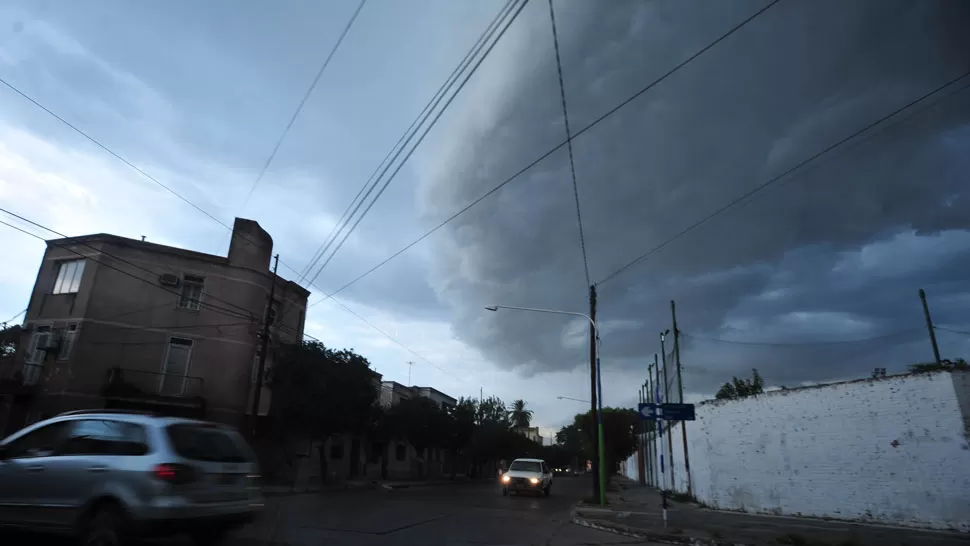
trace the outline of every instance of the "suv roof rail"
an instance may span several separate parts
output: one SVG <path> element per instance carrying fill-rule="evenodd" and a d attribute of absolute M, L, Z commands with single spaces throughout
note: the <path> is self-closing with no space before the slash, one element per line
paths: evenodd
<path fill-rule="evenodd" d="M 74 415 L 93 414 L 131 414 L 153 416 L 157 416 L 157 413 L 149 411 L 139 410 L 115 409 L 85 409 L 81 410 L 75 410 L 59 413 L 57 417 Z"/>

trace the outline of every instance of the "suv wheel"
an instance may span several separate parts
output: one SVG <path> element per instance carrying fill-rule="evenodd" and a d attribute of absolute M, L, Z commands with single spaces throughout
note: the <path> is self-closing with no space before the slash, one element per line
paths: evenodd
<path fill-rule="evenodd" d="M 82 524 L 81 541 L 81 546 L 121 546 L 126 544 L 126 519 L 121 509 L 112 504 L 103 504 L 95 509 L 88 519 Z"/>
<path fill-rule="evenodd" d="M 544 496 L 546 497 L 550 496 L 551 488 L 551 483 L 550 485 L 546 487 L 543 491 Z"/>

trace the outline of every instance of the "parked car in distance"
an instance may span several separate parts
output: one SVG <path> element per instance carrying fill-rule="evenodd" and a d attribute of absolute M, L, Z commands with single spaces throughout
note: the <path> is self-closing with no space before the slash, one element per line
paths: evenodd
<path fill-rule="evenodd" d="M 543 459 L 515 459 L 509 466 L 508 472 L 504 473 L 501 479 L 503 495 L 514 494 L 521 492 L 543 493 L 546 497 L 550 495 L 553 478 L 553 473 Z"/>
<path fill-rule="evenodd" d="M 132 412 L 104 410 L 86 410 L 66 413 L 31 425 L 0 442 L 0 526 L 76 536 L 84 544 L 124 545 L 130 538 L 188 534 L 196 544 L 218 544 L 233 529 L 255 518 L 264 506 L 258 484 L 258 466 L 252 450 L 236 430 L 216 423 Z"/>

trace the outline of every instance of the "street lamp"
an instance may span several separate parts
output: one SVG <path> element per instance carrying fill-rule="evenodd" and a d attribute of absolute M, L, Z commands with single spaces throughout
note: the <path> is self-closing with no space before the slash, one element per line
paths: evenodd
<path fill-rule="evenodd" d="M 598 350 L 595 364 L 596 368 L 596 382 L 597 404 L 596 410 L 597 426 L 598 449 L 599 501 L 601 506 L 606 506 L 605 494 L 606 490 L 606 468 L 602 413 L 602 402 L 601 369 Z M 491 305 L 484 308 L 489 311 L 496 312 L 500 309 L 506 309 L 542 313 L 584 317 L 590 324 L 593 330 L 593 343 L 599 343 L 599 330 L 595 320 L 587 314 L 576 312 L 515 306 Z"/>
<path fill-rule="evenodd" d="M 557 399 L 562 400 L 570 400 L 585 403 L 589 405 L 590 401 L 569 397 L 561 396 L 557 396 Z"/>

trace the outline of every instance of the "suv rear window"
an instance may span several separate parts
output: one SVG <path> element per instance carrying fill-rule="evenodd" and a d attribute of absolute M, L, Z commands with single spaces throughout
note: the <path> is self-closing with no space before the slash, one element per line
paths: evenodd
<path fill-rule="evenodd" d="M 248 462 L 252 460 L 251 453 L 244 441 L 237 433 L 213 426 L 209 427 L 190 424 L 177 424 L 166 427 L 166 433 L 175 452 L 183 458 L 199 461 L 220 462 Z"/>

